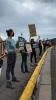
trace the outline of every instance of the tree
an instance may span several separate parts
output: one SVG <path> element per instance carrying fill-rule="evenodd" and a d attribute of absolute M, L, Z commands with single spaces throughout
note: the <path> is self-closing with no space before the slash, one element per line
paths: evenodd
<path fill-rule="evenodd" d="M 16 48 L 19 48 L 19 44 L 17 40 L 16 44 Z"/>

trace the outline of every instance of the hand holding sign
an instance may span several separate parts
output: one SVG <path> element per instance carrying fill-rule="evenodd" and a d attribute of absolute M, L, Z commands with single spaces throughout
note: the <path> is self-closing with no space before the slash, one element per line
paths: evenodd
<path fill-rule="evenodd" d="M 24 44 L 26 41 L 23 37 L 19 37 L 18 39 L 19 45 L 19 50 L 24 50 Z"/>

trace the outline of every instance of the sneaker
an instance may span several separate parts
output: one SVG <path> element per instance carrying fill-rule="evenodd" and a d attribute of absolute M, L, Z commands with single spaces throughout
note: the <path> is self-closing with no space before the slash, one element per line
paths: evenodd
<path fill-rule="evenodd" d="M 7 85 L 6 87 L 12 89 L 16 88 L 14 87 L 13 87 L 11 82 L 9 81 L 8 80 Z"/>
<path fill-rule="evenodd" d="M 19 82 L 19 80 L 15 77 L 11 80 L 14 82 Z"/>
<path fill-rule="evenodd" d="M 24 72 L 26 73 L 31 73 L 28 71 L 28 70 Z"/>
<path fill-rule="evenodd" d="M 32 64 L 31 62 L 31 66 L 34 66 L 33 62 Z"/>
<path fill-rule="evenodd" d="M 37 63 L 35 63 L 35 66 L 37 66 Z"/>

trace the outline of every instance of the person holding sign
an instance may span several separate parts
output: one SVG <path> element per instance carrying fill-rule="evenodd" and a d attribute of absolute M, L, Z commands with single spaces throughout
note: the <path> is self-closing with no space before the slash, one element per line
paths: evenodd
<path fill-rule="evenodd" d="M 36 54 L 36 49 L 35 51 L 36 45 L 34 39 L 31 39 L 31 47 L 32 49 L 31 56 L 30 60 L 32 64 L 32 59 L 34 55 L 35 65 L 37 63 Z"/>
<path fill-rule="evenodd" d="M 14 39 L 11 38 L 14 36 L 14 33 L 12 29 L 8 29 L 10 30 L 6 30 L 8 38 L 6 40 L 6 49 L 7 53 L 6 51 L 7 55 L 7 64 L 6 75 L 7 83 L 6 87 L 11 89 L 15 89 L 14 88 L 12 85 L 12 83 L 10 79 L 10 72 L 12 76 L 12 81 L 14 82 L 18 82 L 17 77 L 16 79 L 14 71 L 16 60 L 16 56 L 15 47 L 15 43 Z"/>
<path fill-rule="evenodd" d="M 26 43 L 24 43 L 24 49 L 20 50 L 22 58 L 21 68 L 21 72 L 23 73 L 27 72 L 26 73 L 28 72 L 27 63 L 27 54 Z"/>

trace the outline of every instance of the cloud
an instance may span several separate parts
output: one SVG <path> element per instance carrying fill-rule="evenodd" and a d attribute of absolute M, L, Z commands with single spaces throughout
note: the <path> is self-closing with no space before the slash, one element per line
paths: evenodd
<path fill-rule="evenodd" d="M 15 37 L 17 38 L 21 33 L 22 32 L 24 37 L 26 37 L 26 39 L 29 39 L 29 35 L 28 24 L 30 24 L 35 23 L 36 25 L 37 31 L 37 35 L 40 35 L 46 38 L 49 37 L 51 38 L 52 36 L 55 37 L 56 35 L 55 36 L 56 30 L 56 5 L 55 7 L 56 1 L 54 0 L 0 0 L 0 32 L 3 33 L 3 36 L 6 36 L 6 32 L 5 32 L 7 28 L 13 28 L 15 32 Z"/>

